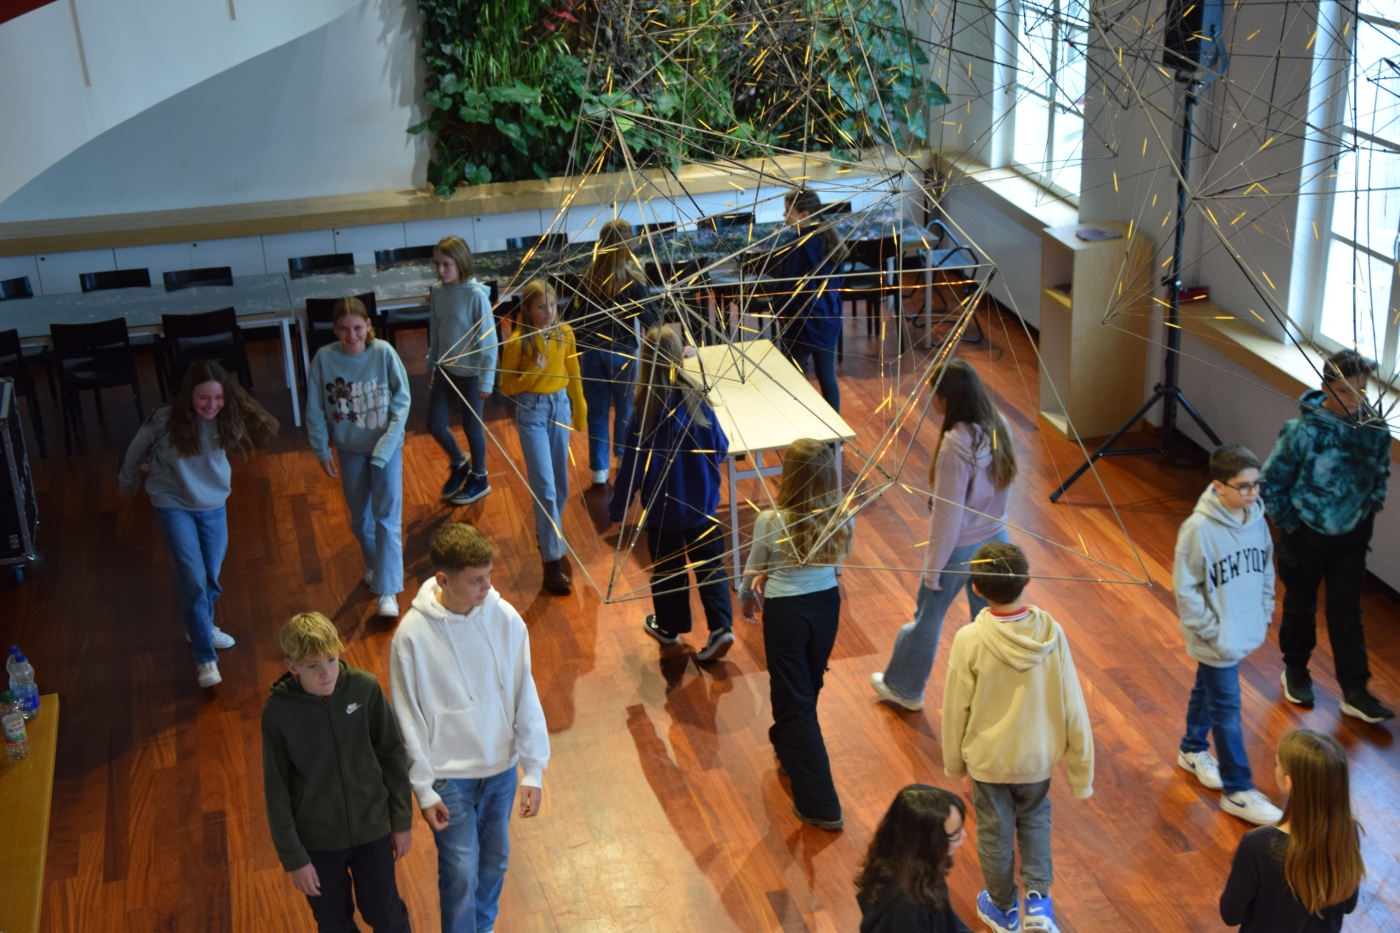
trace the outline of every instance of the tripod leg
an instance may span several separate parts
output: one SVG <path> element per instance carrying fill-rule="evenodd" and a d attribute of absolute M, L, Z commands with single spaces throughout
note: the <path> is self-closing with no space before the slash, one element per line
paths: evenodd
<path fill-rule="evenodd" d="M 1117 441 L 1125 434 L 1160 400 L 1167 394 L 1168 390 L 1159 386 L 1147 402 L 1097 448 L 1082 465 L 1049 496 L 1051 502 L 1057 502 L 1061 495 L 1090 468 L 1094 462 L 1104 456 Z"/>
<path fill-rule="evenodd" d="M 1222 442 L 1202 417 L 1187 399 L 1182 391 L 1178 388 L 1172 388 L 1172 393 L 1188 414 L 1216 446 L 1221 446 Z"/>

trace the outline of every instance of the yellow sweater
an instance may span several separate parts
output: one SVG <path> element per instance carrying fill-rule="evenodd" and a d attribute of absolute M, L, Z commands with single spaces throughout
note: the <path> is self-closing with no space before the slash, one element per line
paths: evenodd
<path fill-rule="evenodd" d="M 586 431 L 587 406 L 583 395 L 581 375 L 573 330 L 568 324 L 558 324 L 556 339 L 545 340 L 538 333 L 523 337 L 518 332 L 500 346 L 499 386 L 503 394 L 514 395 L 525 393 L 550 395 L 566 388 L 571 403 L 573 431 Z M 537 368 L 535 357 L 541 350 L 547 360 L 543 369 Z"/>

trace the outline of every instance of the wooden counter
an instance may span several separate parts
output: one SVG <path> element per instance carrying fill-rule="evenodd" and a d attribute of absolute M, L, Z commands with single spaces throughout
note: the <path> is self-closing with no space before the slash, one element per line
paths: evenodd
<path fill-rule="evenodd" d="M 30 748 L 28 756 L 19 762 L 0 761 L 0 798 L 4 807 L 4 843 L 0 845 L 0 873 L 4 894 L 0 898 L 0 931 L 7 933 L 35 933 L 39 928 L 59 718 L 59 698 L 56 693 L 41 696 L 41 714 L 27 724 Z"/>

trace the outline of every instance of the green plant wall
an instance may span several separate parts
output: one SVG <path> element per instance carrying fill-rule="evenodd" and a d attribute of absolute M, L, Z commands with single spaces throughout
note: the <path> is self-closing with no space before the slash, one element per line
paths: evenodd
<path fill-rule="evenodd" d="M 830 151 L 843 158 L 871 146 L 925 139 L 924 105 L 948 101 L 940 87 L 924 81 L 926 58 L 903 24 L 898 0 L 869 0 L 862 5 L 834 0 L 702 0 L 686 3 L 643 3 L 612 0 L 418 0 L 425 22 L 421 51 L 428 70 L 425 97 L 433 114 L 408 132 L 430 132 L 435 140 L 428 178 L 438 195 L 449 195 L 459 185 L 596 171 L 803 151 Z"/>

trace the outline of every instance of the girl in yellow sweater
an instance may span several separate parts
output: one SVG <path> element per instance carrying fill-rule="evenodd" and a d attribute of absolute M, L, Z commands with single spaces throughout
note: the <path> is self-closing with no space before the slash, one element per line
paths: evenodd
<path fill-rule="evenodd" d="M 524 286 L 515 328 L 508 318 L 503 323 L 500 365 L 500 390 L 515 402 L 515 420 L 534 506 L 537 538 L 544 564 L 544 586 L 554 594 L 568 594 L 572 582 L 560 564 L 566 548 L 562 535 L 562 510 L 568 494 L 568 458 L 569 430 L 585 431 L 587 414 L 573 329 L 557 320 L 556 293 L 544 280 L 534 279 Z"/>

